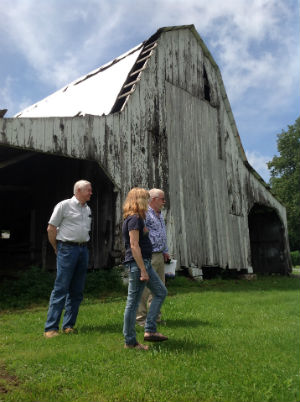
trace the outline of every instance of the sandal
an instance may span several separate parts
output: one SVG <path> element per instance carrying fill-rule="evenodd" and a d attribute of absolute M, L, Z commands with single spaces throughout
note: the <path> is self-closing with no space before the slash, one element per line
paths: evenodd
<path fill-rule="evenodd" d="M 149 348 L 148 346 L 138 343 L 135 345 L 129 345 L 125 344 L 124 347 L 126 349 L 131 349 L 144 350 L 148 350 Z"/>
<path fill-rule="evenodd" d="M 165 336 L 160 333 L 156 332 L 157 333 L 149 333 L 149 335 L 144 335 L 144 339 L 145 341 L 156 342 L 168 340 L 168 337 Z"/>

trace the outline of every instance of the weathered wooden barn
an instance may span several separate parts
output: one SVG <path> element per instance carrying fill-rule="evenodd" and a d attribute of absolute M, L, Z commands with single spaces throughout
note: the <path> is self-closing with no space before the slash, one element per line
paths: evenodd
<path fill-rule="evenodd" d="M 93 183 L 94 194 L 91 203 L 93 214 L 93 225 L 91 247 L 91 267 L 106 267 L 119 262 L 122 257 L 121 225 L 122 221 L 122 204 L 128 190 L 134 186 L 163 188 L 167 196 L 166 215 L 170 251 L 181 266 L 208 271 L 215 267 L 246 272 L 285 273 L 290 272 L 290 261 L 285 208 L 271 193 L 267 185 L 248 163 L 240 139 L 218 66 L 193 25 L 162 28 L 147 40 L 130 51 L 11 118 L 0 118 L 0 200 L 1 214 L 0 229 L 4 235 L 0 238 L 1 267 L 36 264 L 50 269 L 54 264 L 54 255 L 47 242 L 46 226 L 54 205 L 59 201 L 72 195 L 73 182 L 84 177 Z M 5 230 L 10 236 L 4 240 Z"/>

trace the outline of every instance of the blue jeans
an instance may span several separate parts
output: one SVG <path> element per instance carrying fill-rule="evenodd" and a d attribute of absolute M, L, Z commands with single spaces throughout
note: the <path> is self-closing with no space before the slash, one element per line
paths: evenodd
<path fill-rule="evenodd" d="M 125 343 L 128 345 L 137 345 L 135 326 L 136 320 L 136 313 L 145 285 L 149 288 L 153 295 L 153 298 L 146 318 L 145 327 L 145 332 L 156 332 L 156 320 L 163 302 L 167 294 L 167 289 L 157 274 L 153 269 L 151 264 L 151 260 L 144 258 L 144 262 L 149 278 L 148 282 L 142 281 L 140 279 L 140 270 L 135 261 L 127 264 L 129 271 L 129 277 L 128 294 L 126 306 L 124 314 L 124 321 L 123 332 L 125 339 Z"/>
<path fill-rule="evenodd" d="M 55 330 L 59 330 L 59 324 L 63 308 L 65 307 L 65 312 L 62 325 L 63 329 L 74 327 L 78 313 L 80 304 L 83 298 L 83 292 L 88 264 L 88 256 L 89 258 L 88 248 L 85 246 L 72 245 L 59 242 L 57 244 L 57 273 L 54 288 L 51 294 L 47 319 L 45 326 L 45 331 Z"/>

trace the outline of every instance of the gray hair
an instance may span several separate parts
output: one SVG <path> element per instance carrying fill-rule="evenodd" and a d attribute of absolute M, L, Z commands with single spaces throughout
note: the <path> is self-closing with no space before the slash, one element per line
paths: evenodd
<path fill-rule="evenodd" d="M 84 180 L 80 180 L 78 181 L 74 184 L 74 188 L 73 191 L 74 195 L 76 194 L 78 190 L 83 188 L 89 185 L 90 185 L 92 184 L 88 181 Z"/>
<path fill-rule="evenodd" d="M 164 191 L 160 189 L 154 188 L 150 190 L 149 189 L 150 198 L 152 199 L 158 197 L 159 199 L 159 195 L 162 193 L 164 193 Z"/>

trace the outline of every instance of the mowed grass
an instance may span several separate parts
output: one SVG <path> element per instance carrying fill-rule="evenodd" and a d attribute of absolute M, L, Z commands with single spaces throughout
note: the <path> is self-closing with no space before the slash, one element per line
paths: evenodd
<path fill-rule="evenodd" d="M 300 299 L 299 278 L 270 276 L 251 281 L 241 280 L 214 280 L 197 283 L 183 277 L 179 277 L 168 283 L 169 294 L 163 307 L 163 315 L 168 325 L 159 327 L 160 331 L 169 337 L 168 341 L 151 345 L 149 352 L 123 349 L 122 324 L 126 297 L 122 292 L 117 296 L 101 299 L 87 296 L 81 307 L 77 322 L 78 335 L 64 335 L 51 339 L 44 339 L 42 335 L 47 309 L 47 305 L 18 311 L 8 311 L 0 316 L 1 323 L 0 338 L 0 401 L 53 402 L 77 401 L 88 402 L 151 402 L 178 402 L 223 401 L 288 402 L 299 401 L 299 333 Z M 139 342 L 144 338 L 142 328 L 137 327 Z"/>

